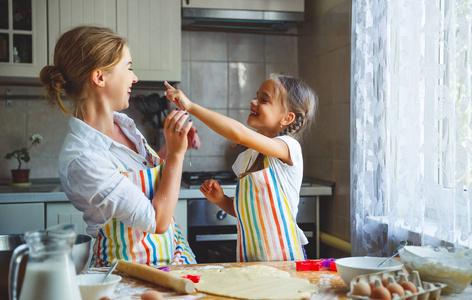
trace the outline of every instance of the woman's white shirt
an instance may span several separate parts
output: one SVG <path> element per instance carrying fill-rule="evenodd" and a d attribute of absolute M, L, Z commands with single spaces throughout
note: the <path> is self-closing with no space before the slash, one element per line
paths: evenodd
<path fill-rule="evenodd" d="M 107 223 L 110 219 L 115 218 L 132 227 L 147 232 L 154 232 L 156 227 L 155 218 L 155 212 L 151 202 L 141 191 L 138 187 L 120 172 L 132 172 L 151 167 L 146 160 L 147 151 L 145 146 L 146 140 L 136 127 L 134 121 L 122 113 L 114 113 L 114 120 L 125 134 L 136 146 L 138 153 L 115 141 L 77 118 L 71 118 L 69 122 L 70 130 L 65 139 L 59 158 L 59 175 L 64 190 L 68 198 L 74 206 L 84 214 L 84 219 L 87 224 L 87 233 L 96 236 L 100 227 Z"/>

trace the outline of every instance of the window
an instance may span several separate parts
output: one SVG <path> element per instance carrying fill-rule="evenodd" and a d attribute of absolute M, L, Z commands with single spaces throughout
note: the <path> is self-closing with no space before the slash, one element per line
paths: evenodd
<path fill-rule="evenodd" d="M 398 0 L 379 3 L 364 1 L 353 1 L 352 85 L 351 100 L 352 109 L 351 164 L 351 210 L 354 221 L 353 234 L 353 250 L 359 254 L 387 254 L 400 240 L 409 239 L 416 235 L 416 243 L 425 244 L 443 241 L 457 245 L 472 247 L 472 133 L 472 2 L 464 0 Z"/>

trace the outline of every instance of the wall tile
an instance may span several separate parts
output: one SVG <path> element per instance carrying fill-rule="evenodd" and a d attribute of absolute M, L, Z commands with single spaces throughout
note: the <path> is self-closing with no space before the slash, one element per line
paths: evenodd
<path fill-rule="evenodd" d="M 258 63 L 241 63 L 229 63 L 229 108 L 249 108 L 251 100 L 255 98 L 256 93 L 259 87 L 265 79 L 265 73 L 264 64 Z"/>
<path fill-rule="evenodd" d="M 224 156 L 227 147 L 229 143 L 226 139 L 222 137 L 209 128 L 199 120 L 193 117 L 194 124 L 197 129 L 202 145 L 198 150 L 192 150 L 192 155 L 199 156 Z M 227 110 L 215 109 L 215 111 L 224 115 L 227 115 Z"/>
<path fill-rule="evenodd" d="M 27 138 L 29 138 L 32 134 L 37 133 L 41 134 L 44 139 L 42 144 L 38 145 L 31 150 L 32 161 L 39 157 L 45 159 L 57 159 L 58 155 L 60 152 L 64 138 L 69 131 L 68 120 L 69 118 L 62 113 L 57 107 L 49 105 L 46 101 L 39 101 L 33 100 L 28 102 L 28 107 L 26 124 L 27 124 L 26 130 Z"/>
<path fill-rule="evenodd" d="M 30 169 L 30 178 L 56 178 L 60 175 L 58 175 L 59 162 L 57 157 L 47 157 L 42 156 L 38 157 L 32 157 L 31 161 L 27 164 Z"/>
<path fill-rule="evenodd" d="M 210 61 L 227 61 L 227 44 L 226 33 L 212 32 L 199 32 L 191 31 L 190 34 L 190 59 L 193 61 L 197 60 Z"/>
<path fill-rule="evenodd" d="M 297 64 L 285 63 L 267 63 L 266 66 L 266 78 L 269 78 L 270 74 L 275 73 L 277 73 L 298 77 L 298 66 Z"/>
<path fill-rule="evenodd" d="M 182 68 L 181 73 L 182 78 L 181 82 L 177 85 L 178 88 L 182 90 L 185 94 L 190 96 L 191 89 L 190 72 L 190 62 L 188 61 L 183 61 L 182 64 Z"/>
<path fill-rule="evenodd" d="M 298 58 L 298 53 L 297 46 L 298 44 L 297 37 L 293 36 L 288 36 L 266 35 L 265 38 L 265 56 L 266 62 L 271 63 L 282 63 L 297 64 Z"/>
<path fill-rule="evenodd" d="M 264 51 L 264 36 L 260 35 L 250 34 L 236 34 L 228 34 L 228 60 L 231 62 L 265 62 Z"/>
<path fill-rule="evenodd" d="M 333 53 L 336 57 L 332 63 L 333 68 L 336 72 L 335 77 L 336 79 L 332 81 L 332 85 L 333 101 L 335 103 L 345 104 L 350 103 L 350 63 L 351 59 L 350 54 L 350 46 L 340 48 Z"/>
<path fill-rule="evenodd" d="M 226 162 L 224 156 L 211 156 L 205 155 L 203 156 L 195 154 L 198 153 L 198 150 L 192 150 L 191 152 L 187 151 L 185 158 L 183 167 L 184 171 L 214 171 L 229 170 L 230 166 Z"/>
<path fill-rule="evenodd" d="M 350 190 L 350 168 L 349 161 L 338 160 L 334 160 L 333 163 L 333 173 L 336 183 L 336 194 L 342 196 L 349 196 Z"/>
<path fill-rule="evenodd" d="M 19 100 L 17 101 L 11 101 L 8 106 L 4 101 L 0 101 L 0 140 L 2 141 L 0 144 L 0 179 L 8 179 L 12 176 L 10 174 L 10 169 L 16 169 L 18 164 L 15 159 L 4 159 L 4 157 L 7 153 L 25 146 L 27 141 L 25 132 L 26 126 L 26 122 L 25 101 Z"/>
<path fill-rule="evenodd" d="M 228 80 L 227 63 L 205 62 L 191 62 L 190 69 L 190 77 L 191 87 L 190 98 L 195 102 L 209 108 L 228 108 L 228 103 L 227 99 L 228 93 Z"/>
<path fill-rule="evenodd" d="M 332 125 L 333 127 L 333 135 L 337 143 L 338 142 L 349 142 L 350 116 L 350 104 L 339 104 L 330 106 L 332 110 L 332 116 L 335 121 Z"/>
<path fill-rule="evenodd" d="M 351 1 L 340 1 L 334 7 L 331 0 L 324 0 L 326 1 L 307 2 L 308 13 L 306 13 L 307 21 L 303 23 L 300 29 L 301 38 L 300 39 L 301 50 L 307 53 L 311 50 L 312 55 L 328 52 L 343 46 L 350 44 L 351 26 Z M 331 6 L 322 8 L 325 3 Z M 314 11 L 316 13 L 310 13 Z"/>
<path fill-rule="evenodd" d="M 333 174 L 333 166 L 332 161 L 325 158 L 322 158 L 310 156 L 304 156 L 304 171 L 305 175 L 324 180 L 335 181 Z"/>
<path fill-rule="evenodd" d="M 182 61 L 189 61 L 190 59 L 190 46 L 191 48 L 190 41 L 192 32 L 186 31 L 182 31 L 181 43 L 182 45 L 182 54 L 181 52 L 182 57 Z"/>

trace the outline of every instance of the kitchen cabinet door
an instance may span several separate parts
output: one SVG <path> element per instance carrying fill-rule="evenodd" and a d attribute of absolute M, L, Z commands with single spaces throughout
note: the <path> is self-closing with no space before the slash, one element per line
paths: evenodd
<path fill-rule="evenodd" d="M 176 0 L 117 0 L 117 29 L 118 33 L 127 39 L 133 60 L 133 68 L 140 81 L 160 81 L 164 80 L 175 81 L 181 81 L 181 2 Z"/>
<path fill-rule="evenodd" d="M 49 62 L 53 63 L 53 54 L 55 45 L 57 40 L 61 34 L 74 27 L 81 25 L 93 25 L 107 27 L 116 32 L 116 0 L 48 0 L 48 21 L 49 43 L 48 47 L 49 51 Z"/>
<path fill-rule="evenodd" d="M 72 204 L 68 203 L 46 203 L 46 228 L 54 225 L 61 224 L 74 224 L 76 233 L 81 234 L 86 234 L 86 224 L 83 220 L 83 214 L 75 208 Z"/>
<path fill-rule="evenodd" d="M 0 2 L 0 76 L 21 77 L 37 77 L 41 69 L 47 62 L 47 5 L 46 0 L 4 0 Z"/>
<path fill-rule="evenodd" d="M 44 203 L 21 203 L 17 204 L 0 204 L 0 234 L 21 234 L 27 231 L 32 231 L 43 230 L 45 225 L 44 214 Z"/>

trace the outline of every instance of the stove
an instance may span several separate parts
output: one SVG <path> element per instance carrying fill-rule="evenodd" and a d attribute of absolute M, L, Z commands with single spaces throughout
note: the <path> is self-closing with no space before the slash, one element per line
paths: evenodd
<path fill-rule="evenodd" d="M 237 183 L 237 178 L 233 171 L 219 171 L 205 172 L 201 172 L 182 172 L 182 185 L 187 188 L 199 188 L 204 181 L 208 179 L 214 179 L 218 181 L 222 187 L 235 187 Z"/>
<path fill-rule="evenodd" d="M 190 189 L 199 188 L 204 181 L 208 179 L 215 179 L 219 182 L 222 187 L 236 187 L 237 182 L 237 178 L 233 171 L 211 171 L 207 172 L 203 171 L 197 172 L 182 172 L 182 186 Z M 315 182 L 311 177 L 304 177 L 302 183 L 301 187 L 306 187 L 313 186 Z"/>

